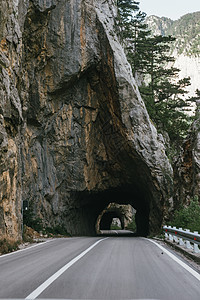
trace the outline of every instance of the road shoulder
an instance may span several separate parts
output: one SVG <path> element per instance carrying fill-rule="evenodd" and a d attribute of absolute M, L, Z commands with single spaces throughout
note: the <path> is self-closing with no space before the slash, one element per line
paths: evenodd
<path fill-rule="evenodd" d="M 181 259 L 184 261 L 197 272 L 200 273 L 200 255 L 192 252 L 192 250 L 188 249 L 184 248 L 186 247 L 180 246 L 178 245 L 169 241 L 164 240 L 156 238 L 153 238 L 153 240 L 157 242 L 159 244 L 164 247 L 171 252 L 176 255 Z"/>

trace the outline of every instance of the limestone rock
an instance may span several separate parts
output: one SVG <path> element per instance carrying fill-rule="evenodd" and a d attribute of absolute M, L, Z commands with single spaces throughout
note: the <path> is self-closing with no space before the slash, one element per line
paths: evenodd
<path fill-rule="evenodd" d="M 189 204 L 192 198 L 200 195 L 200 103 L 198 100 L 197 105 L 196 120 L 193 125 L 191 131 L 186 140 L 183 146 L 183 149 L 176 164 L 175 171 L 175 186 L 176 202 L 179 206 L 180 203 L 185 204 Z"/>
<path fill-rule="evenodd" d="M 114 18 L 116 14 L 115 0 L 60 1 L 56 0 L 9 1 L 2 1 L 1 16 L 3 11 L 4 19 L 0 26 L 1 46 L 0 50 L 1 70 L 0 86 L 1 92 L 0 112 L 1 116 L 0 183 L 0 226 L 3 233 L 18 238 L 21 234 L 21 226 L 22 220 L 21 205 L 24 200 L 28 201 L 36 216 L 42 220 L 44 226 L 54 227 L 58 224 L 71 234 L 91 234 L 95 232 L 95 226 L 98 216 L 109 203 L 130 204 L 137 210 L 136 218 L 139 234 L 146 235 L 150 227 L 151 232 L 158 231 L 171 205 L 172 187 L 172 168 L 165 154 L 165 148 L 150 119 L 140 95 L 122 47 L 119 42 L 114 29 Z"/>
<path fill-rule="evenodd" d="M 21 232 L 21 202 L 22 198 L 21 181 L 21 161 L 20 154 L 21 132 L 20 127 L 23 120 L 21 102 L 17 88 L 20 69 L 20 64 L 22 52 L 22 35 L 19 27 L 18 16 L 18 9 L 16 1 L 6 1 L 2 0 L 0 10 L 1 21 L 0 28 L 0 235 L 7 235 L 16 239 L 20 238 Z"/>

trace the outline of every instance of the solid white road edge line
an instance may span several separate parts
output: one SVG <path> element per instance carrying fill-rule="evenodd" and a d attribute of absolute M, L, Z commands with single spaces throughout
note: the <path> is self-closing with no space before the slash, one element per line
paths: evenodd
<path fill-rule="evenodd" d="M 43 245 L 54 240 L 55 239 L 50 239 L 52 240 L 48 240 L 43 242 L 38 243 L 35 245 L 33 245 L 29 247 L 22 249 L 14 251 L 13 252 L 1 255 L 0 254 L 0 259 L 4 257 L 9 256 L 14 254 L 18 254 L 19 253 L 33 248 L 36 247 Z"/>
<path fill-rule="evenodd" d="M 96 246 L 96 245 L 105 240 L 109 238 L 107 237 L 96 242 L 91 246 L 84 251 L 65 265 L 48 279 L 35 290 L 24 299 L 27 300 L 33 300 L 36 298 L 50 285 L 59 277 L 68 269 L 75 263 L 79 260 L 86 254 Z"/>
<path fill-rule="evenodd" d="M 146 239 L 149 241 L 154 244 L 158 247 L 169 256 L 180 265 L 196 278 L 196 279 L 200 281 L 200 274 L 194 270 L 185 263 L 178 258 L 169 251 L 154 241 L 153 241 L 149 239 Z"/>

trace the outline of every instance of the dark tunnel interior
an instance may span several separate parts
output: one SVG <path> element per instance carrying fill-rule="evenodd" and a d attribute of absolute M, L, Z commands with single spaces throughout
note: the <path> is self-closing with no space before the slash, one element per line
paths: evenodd
<path fill-rule="evenodd" d="M 141 190 L 137 190 L 134 186 L 133 190 L 131 186 L 124 186 L 120 187 L 109 189 L 105 191 L 97 192 L 83 192 L 79 194 L 77 199 L 80 205 L 81 204 L 82 217 L 86 220 L 84 221 L 91 234 L 96 234 L 96 224 L 98 218 L 102 212 L 108 205 L 110 203 L 124 204 L 125 205 L 130 204 L 136 211 L 135 219 L 136 225 L 136 235 L 141 236 L 147 236 L 149 233 L 149 225 L 150 203 L 150 199 L 146 197 L 145 189 Z M 101 220 L 100 228 L 104 229 L 110 228 L 111 223 L 113 218 L 119 218 L 124 229 L 124 225 L 121 216 L 116 212 L 109 212 L 104 214 Z"/>
<path fill-rule="evenodd" d="M 124 229 L 124 222 L 122 216 L 116 212 L 111 211 L 111 212 L 108 211 L 104 213 L 102 217 L 99 225 L 99 229 L 102 230 L 110 230 L 111 228 L 112 223 L 114 218 L 118 218 L 120 221 L 121 225 L 121 229 Z"/>

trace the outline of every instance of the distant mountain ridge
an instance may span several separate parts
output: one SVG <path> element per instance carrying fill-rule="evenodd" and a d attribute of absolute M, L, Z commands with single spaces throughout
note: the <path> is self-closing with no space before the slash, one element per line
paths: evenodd
<path fill-rule="evenodd" d="M 161 34 L 162 35 L 169 35 L 176 36 L 177 40 L 174 46 L 177 50 L 177 54 L 185 54 L 188 56 L 195 55 L 200 56 L 200 11 L 197 12 L 186 14 L 179 19 L 174 21 L 169 18 L 163 17 L 151 16 L 147 17 L 146 21 L 153 33 L 157 35 Z"/>
<path fill-rule="evenodd" d="M 146 22 L 152 31 L 153 35 L 161 35 L 165 36 L 170 35 L 176 37 L 176 42 L 172 45 L 171 52 L 172 56 L 174 56 L 175 60 L 174 67 L 180 68 L 179 78 L 188 77 L 188 75 L 191 79 L 191 85 L 188 89 L 188 95 L 193 96 L 195 93 L 196 89 L 200 89 L 200 11 L 196 12 L 190 13 L 183 16 L 179 19 L 174 21 L 169 18 L 163 17 L 158 17 L 153 15 L 146 18 Z"/>

